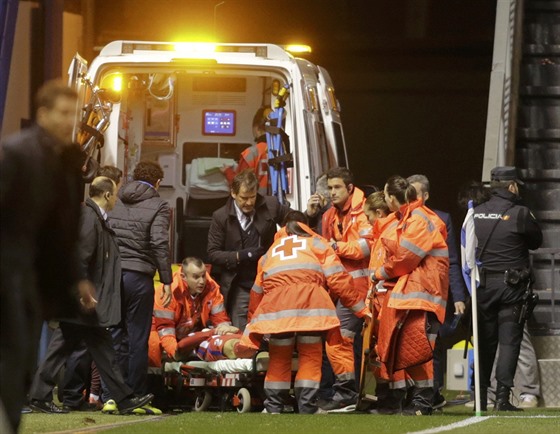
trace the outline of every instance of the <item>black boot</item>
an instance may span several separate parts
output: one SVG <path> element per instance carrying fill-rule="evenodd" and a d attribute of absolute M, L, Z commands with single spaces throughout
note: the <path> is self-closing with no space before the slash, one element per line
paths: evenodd
<path fill-rule="evenodd" d="M 496 395 L 496 403 L 494 409 L 496 411 L 515 411 L 513 412 L 523 411 L 523 410 L 512 405 L 509 401 L 510 391 L 509 387 L 498 384 Z"/>

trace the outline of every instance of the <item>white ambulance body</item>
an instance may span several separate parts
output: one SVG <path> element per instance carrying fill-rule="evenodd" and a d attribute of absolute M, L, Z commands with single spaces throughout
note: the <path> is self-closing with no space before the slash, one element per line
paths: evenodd
<path fill-rule="evenodd" d="M 268 44 L 181 44 L 159 42 L 115 41 L 105 46 L 89 66 L 77 55 L 70 70 L 70 79 L 79 91 L 85 107 L 99 109 L 91 94 L 99 89 L 112 89 L 113 97 L 108 111 L 105 106 L 106 121 L 100 121 L 100 114 L 84 120 L 103 132 L 102 139 L 91 141 L 104 144 L 94 156 L 101 165 L 113 165 L 123 169 L 126 183 L 138 161 L 147 159 L 159 162 L 165 173 L 159 192 L 168 201 L 174 212 L 172 248 L 176 262 L 188 255 L 205 257 L 207 231 L 212 212 L 224 204 L 229 194 L 227 182 L 217 167 L 224 163 L 233 163 L 244 149 L 254 144 L 252 124 L 254 114 L 260 107 L 267 106 L 274 108 L 279 90 L 285 86 L 289 93 L 285 102 L 282 128 L 288 137 L 285 151 L 291 167 L 285 171 L 289 190 L 278 200 L 286 200 L 294 209 L 305 210 L 308 197 L 315 191 L 315 179 L 328 168 L 348 165 L 340 116 L 340 109 L 331 80 L 326 70 L 303 59 L 295 58 L 279 46 Z"/>

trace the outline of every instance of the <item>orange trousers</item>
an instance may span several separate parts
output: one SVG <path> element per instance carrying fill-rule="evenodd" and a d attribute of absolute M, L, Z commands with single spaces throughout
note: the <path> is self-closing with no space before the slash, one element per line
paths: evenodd
<path fill-rule="evenodd" d="M 321 378 L 322 350 L 322 338 L 320 334 L 304 334 L 292 335 L 285 334 L 272 336 L 269 343 L 269 367 L 265 379 L 264 386 L 266 397 L 265 406 L 270 413 L 280 412 L 289 397 L 289 391 L 291 387 L 292 369 L 292 356 L 295 344 L 297 347 L 299 365 L 294 383 L 294 388 L 300 413 L 307 414 L 315 413 L 317 409 L 315 401 Z"/>

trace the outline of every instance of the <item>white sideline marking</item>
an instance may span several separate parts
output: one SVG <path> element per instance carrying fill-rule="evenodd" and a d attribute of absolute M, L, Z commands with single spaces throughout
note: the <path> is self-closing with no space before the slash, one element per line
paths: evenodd
<path fill-rule="evenodd" d="M 552 415 L 542 415 L 524 416 L 520 416 L 522 415 L 516 416 L 503 416 L 499 415 L 501 416 L 495 416 L 493 417 L 510 418 L 519 418 L 528 419 L 551 418 L 553 419 L 560 418 L 560 416 Z"/>
<path fill-rule="evenodd" d="M 462 421 L 453 423 L 451 424 L 419 431 L 411 432 L 406 434 L 431 434 L 438 433 L 455 429 L 460 428 L 482 422 L 490 418 L 490 416 L 475 416 L 466 419 Z"/>
<path fill-rule="evenodd" d="M 471 417 L 462 421 L 453 423 L 452 424 L 424 430 L 420 431 L 410 432 L 406 434 L 433 434 L 452 430 L 458 428 L 475 424 L 486 420 L 492 418 L 514 418 L 533 419 L 537 419 L 541 418 L 546 419 L 555 419 L 560 418 L 560 416 L 552 415 L 517 416 L 503 416 L 494 415 L 492 416 L 487 416 L 481 417 L 479 416 Z"/>
<path fill-rule="evenodd" d="M 140 416 L 140 418 L 136 420 L 130 420 L 121 422 L 96 424 L 94 421 L 91 426 L 78 428 L 72 428 L 67 430 L 59 431 L 52 431 L 48 434 L 78 434 L 94 432 L 99 432 L 120 427 L 126 425 L 138 424 L 141 423 L 150 422 L 168 417 L 168 415 L 152 416 Z"/>

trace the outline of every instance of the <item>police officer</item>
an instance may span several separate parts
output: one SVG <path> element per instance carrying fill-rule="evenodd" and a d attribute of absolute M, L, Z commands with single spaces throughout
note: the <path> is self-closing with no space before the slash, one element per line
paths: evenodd
<path fill-rule="evenodd" d="M 496 366 L 497 389 L 495 411 L 522 411 L 508 402 L 518 359 L 523 332 L 524 320 L 520 314 L 524 299 L 525 291 L 530 283 L 529 249 L 537 249 L 542 244 L 542 232 L 534 216 L 527 207 L 520 205 L 519 186 L 524 184 L 518 178 L 515 166 L 495 167 L 491 172 L 491 186 L 492 194 L 490 200 L 476 207 L 474 211 L 475 232 L 478 239 L 477 258 L 482 263 L 482 273 L 480 286 L 478 290 L 478 321 L 481 338 L 479 342 L 481 397 L 482 410 L 486 412 L 487 402 L 487 390 L 497 347 L 499 343 L 499 354 Z"/>

